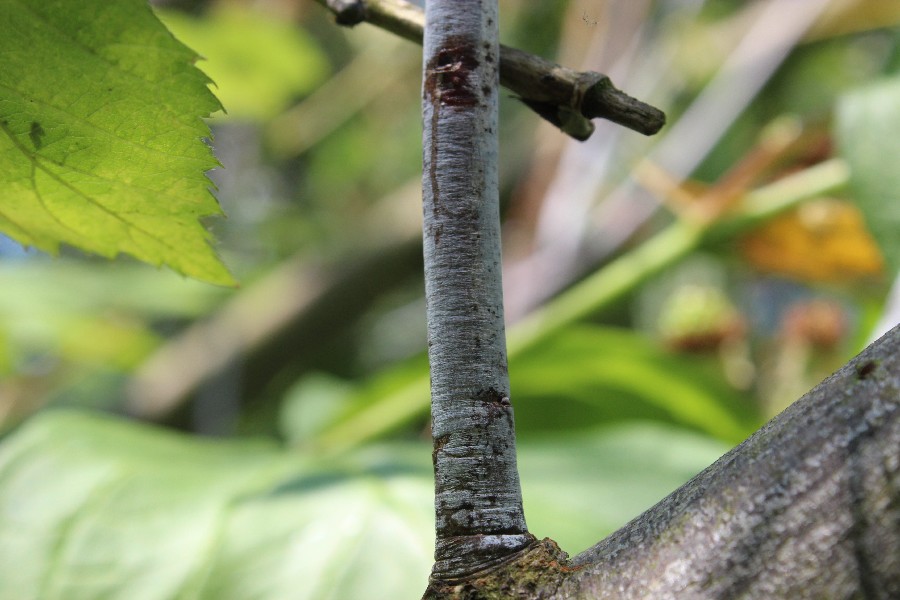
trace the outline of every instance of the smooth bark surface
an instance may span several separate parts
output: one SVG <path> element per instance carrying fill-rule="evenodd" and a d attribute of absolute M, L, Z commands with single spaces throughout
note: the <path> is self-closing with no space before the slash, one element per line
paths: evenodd
<path fill-rule="evenodd" d="M 427 22 L 424 44 L 423 125 L 424 129 L 424 245 L 429 356 L 431 368 L 433 455 L 436 484 L 436 561 L 431 578 L 445 581 L 459 579 L 490 566 L 533 541 L 526 530 L 517 471 L 512 407 L 509 394 L 502 294 L 497 168 L 498 54 L 496 0 L 431 0 L 427 5 Z"/>
<path fill-rule="evenodd" d="M 761 599 L 900 598 L 900 329 L 899 325 L 728 454 L 648 511 L 600 543 L 570 560 L 549 540 L 536 544 L 492 573 L 440 591 L 435 598 L 472 598 Z"/>

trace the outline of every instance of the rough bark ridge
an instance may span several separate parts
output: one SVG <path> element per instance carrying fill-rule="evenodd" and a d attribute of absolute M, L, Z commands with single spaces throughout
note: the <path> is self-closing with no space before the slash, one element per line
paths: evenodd
<path fill-rule="evenodd" d="M 424 244 L 429 356 L 431 366 L 433 455 L 436 484 L 436 560 L 431 577 L 435 581 L 454 581 L 494 565 L 534 541 L 526 530 L 517 471 L 512 407 L 509 395 L 502 295 L 497 169 L 498 55 L 496 0 L 430 0 L 427 4 L 424 56 L 423 112 L 424 144 Z"/>
<path fill-rule="evenodd" d="M 761 599 L 900 598 L 900 329 L 899 325 L 717 462 L 625 527 L 570 561 L 547 539 L 494 571 L 436 591 L 433 598 L 640 599 Z"/>

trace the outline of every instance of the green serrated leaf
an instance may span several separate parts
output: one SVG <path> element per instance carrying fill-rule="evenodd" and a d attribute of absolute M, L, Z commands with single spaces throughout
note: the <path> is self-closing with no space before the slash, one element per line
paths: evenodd
<path fill-rule="evenodd" d="M 891 274 L 900 271 L 900 170 L 897 165 L 900 151 L 900 77 L 895 77 L 858 89 L 842 98 L 837 110 L 837 128 L 840 151 L 850 165 L 851 173 L 851 186 L 855 194 L 855 200 L 862 211 L 868 227 L 883 253 Z"/>
<path fill-rule="evenodd" d="M 197 56 L 168 33 L 143 0 L 69 2 L 65 0 L 0 0 L 0 230 L 20 242 L 55 254 L 62 242 L 109 258 L 124 252 L 153 265 L 167 265 L 184 275 L 227 286 L 234 282 L 209 245 L 209 234 L 197 219 L 221 213 L 204 172 L 218 166 L 203 138 L 210 134 L 201 118 L 221 108 L 207 87 L 208 79 L 192 65 Z"/>

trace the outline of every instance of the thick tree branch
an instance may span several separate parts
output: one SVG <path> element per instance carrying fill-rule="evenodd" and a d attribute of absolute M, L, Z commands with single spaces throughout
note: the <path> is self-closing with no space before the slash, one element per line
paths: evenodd
<path fill-rule="evenodd" d="M 590 119 L 601 118 L 609 120 L 645 135 L 652 135 L 659 131 L 665 123 L 665 116 L 663 112 L 618 90 L 607 76 L 592 72 L 578 72 L 520 50 L 500 45 L 500 83 L 515 93 L 520 100 L 570 136 L 582 141 L 588 138 L 595 129 Z M 424 21 L 424 13 L 417 7 L 403 0 L 315 0 L 334 12 L 338 24 L 352 26 L 362 22 L 367 22 L 414 42 L 422 44 Z"/>
<path fill-rule="evenodd" d="M 694 599 L 900 598 L 900 329 L 899 325 L 721 459 L 637 519 L 571 561 L 549 540 L 536 544 L 502 567 L 453 588 L 430 589 L 430 598 L 541 598 Z"/>

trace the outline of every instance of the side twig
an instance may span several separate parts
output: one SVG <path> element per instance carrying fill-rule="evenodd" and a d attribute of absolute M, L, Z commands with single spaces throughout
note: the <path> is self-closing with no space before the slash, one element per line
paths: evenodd
<path fill-rule="evenodd" d="M 579 72 L 517 49 L 500 45 L 500 83 L 534 111 L 572 137 L 581 141 L 588 139 L 595 129 L 590 119 L 599 118 L 606 119 L 645 135 L 654 135 L 665 125 L 665 114 L 658 109 L 634 98 L 616 88 L 606 75 L 593 72 Z M 367 22 L 414 42 L 422 44 L 425 14 L 418 7 L 403 0 L 315 0 L 332 11 L 338 24 L 351 27 L 362 22 Z"/>

